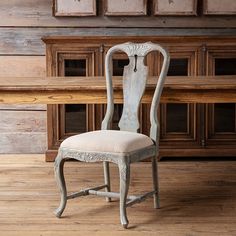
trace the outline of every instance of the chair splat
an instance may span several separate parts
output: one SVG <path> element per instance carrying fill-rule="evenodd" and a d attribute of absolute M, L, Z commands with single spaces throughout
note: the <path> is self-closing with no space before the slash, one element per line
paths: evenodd
<path fill-rule="evenodd" d="M 141 100 L 145 90 L 148 73 L 148 68 L 144 64 L 144 56 L 139 56 L 136 54 L 133 56 L 129 56 L 130 63 L 124 68 L 123 81 L 123 89 L 124 103 L 123 112 L 119 124 L 120 130 L 128 131 L 137 132 L 140 126 L 138 116 L 138 111 Z"/>

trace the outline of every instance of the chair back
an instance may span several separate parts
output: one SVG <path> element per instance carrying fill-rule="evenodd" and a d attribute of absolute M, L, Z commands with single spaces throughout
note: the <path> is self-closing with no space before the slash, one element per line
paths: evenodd
<path fill-rule="evenodd" d="M 163 55 L 164 59 L 162 66 L 161 72 L 157 81 L 157 84 L 152 101 L 150 113 L 150 121 L 151 123 L 150 136 L 155 142 L 158 140 L 159 126 L 157 115 L 157 110 L 160 100 L 160 98 L 164 83 L 167 73 L 169 65 L 169 55 L 166 49 L 159 45 L 150 42 L 144 43 L 133 43 L 129 42 L 127 43 L 121 44 L 114 46 L 108 50 L 105 60 L 105 71 L 107 90 L 107 109 L 105 117 L 102 123 L 102 129 L 110 129 L 111 125 L 112 118 L 114 110 L 113 94 L 112 77 L 113 72 L 112 63 L 112 55 L 118 51 L 122 51 L 126 53 L 129 59 L 129 64 L 124 67 L 123 78 L 123 94 L 124 102 L 122 115 L 118 125 L 121 130 L 126 131 L 137 132 L 140 126 L 138 116 L 138 112 L 142 97 L 145 91 L 146 84 L 148 76 L 148 67 L 144 65 L 144 59 L 146 55 L 152 51 L 159 51 Z"/>

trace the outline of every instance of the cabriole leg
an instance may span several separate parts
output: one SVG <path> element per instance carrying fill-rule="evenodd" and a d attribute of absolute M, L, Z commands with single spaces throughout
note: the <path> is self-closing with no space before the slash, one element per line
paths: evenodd
<path fill-rule="evenodd" d="M 103 162 L 104 172 L 104 181 L 107 186 L 105 189 L 106 192 L 110 192 L 111 191 L 110 184 L 110 173 L 109 166 L 109 162 Z M 106 201 L 109 202 L 111 201 L 111 198 L 107 197 L 106 196 Z"/>
<path fill-rule="evenodd" d="M 127 218 L 126 207 L 127 196 L 129 187 L 130 179 L 130 165 L 124 162 L 120 162 L 122 163 L 119 163 L 120 183 L 120 221 L 124 228 L 127 228 L 129 223 Z"/>
<path fill-rule="evenodd" d="M 67 192 L 65 183 L 64 172 L 63 170 L 64 166 L 65 159 L 63 159 L 61 155 L 58 154 L 58 155 L 55 161 L 54 166 L 55 177 L 60 191 L 61 199 L 59 207 L 54 211 L 55 215 L 59 218 L 60 218 L 66 206 L 67 200 Z"/>
<path fill-rule="evenodd" d="M 159 190 L 159 184 L 158 173 L 157 158 L 155 155 L 152 159 L 152 170 L 153 186 L 153 190 L 155 191 L 154 196 L 154 208 L 160 208 Z"/>

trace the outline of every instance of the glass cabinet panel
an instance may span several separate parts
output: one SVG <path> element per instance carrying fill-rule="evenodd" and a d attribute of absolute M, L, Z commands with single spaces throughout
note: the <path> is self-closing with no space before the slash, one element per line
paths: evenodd
<path fill-rule="evenodd" d="M 235 108 L 235 104 L 215 104 L 213 110 L 214 108 L 214 131 L 219 133 L 220 132 L 229 132 L 233 133 L 236 132 L 235 115 L 236 110 Z M 236 58 L 215 58 L 215 62 L 214 73 L 216 75 L 236 75 Z"/>
<path fill-rule="evenodd" d="M 188 74 L 188 58 L 173 58 L 175 59 L 171 59 L 170 62 L 168 74 L 168 76 L 187 76 Z"/>
<path fill-rule="evenodd" d="M 64 70 L 65 76 L 86 76 L 86 59 L 66 59 L 64 62 Z"/>
<path fill-rule="evenodd" d="M 187 104 L 169 104 L 168 103 L 166 113 L 167 111 L 166 122 L 167 124 L 166 128 L 166 132 L 185 132 L 185 134 L 188 130 L 188 108 Z"/>
<path fill-rule="evenodd" d="M 216 58 L 215 61 L 215 66 L 214 71 L 215 69 L 215 75 L 236 75 L 236 58 Z"/>
<path fill-rule="evenodd" d="M 170 133 L 171 132 L 175 133 L 173 132 L 185 133 L 189 130 L 187 130 L 188 124 L 188 104 L 167 104 L 166 107 L 166 132 Z M 171 59 L 168 74 L 168 76 L 187 76 L 188 74 L 188 58 L 177 58 L 175 59 Z"/>
<path fill-rule="evenodd" d="M 82 133 L 87 131 L 86 126 L 86 105 L 84 104 L 71 104 L 65 106 L 65 133 Z"/>
<path fill-rule="evenodd" d="M 235 104 L 231 103 L 227 104 L 215 104 L 214 109 L 214 126 L 215 132 L 235 132 Z"/>
<path fill-rule="evenodd" d="M 65 119 L 65 133 L 82 133 L 87 131 L 86 116 L 87 105 L 83 104 L 66 104 L 65 107 L 65 115 L 64 113 Z M 65 76 L 86 76 L 86 59 L 65 59 L 64 62 L 64 72 Z"/>

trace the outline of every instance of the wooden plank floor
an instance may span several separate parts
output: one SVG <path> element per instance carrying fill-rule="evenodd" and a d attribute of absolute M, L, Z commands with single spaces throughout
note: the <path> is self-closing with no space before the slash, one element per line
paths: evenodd
<path fill-rule="evenodd" d="M 52 213 L 59 203 L 59 196 L 53 174 L 53 163 L 45 163 L 43 155 L 0 155 L 0 236 L 6 236 L 10 235 L 21 236 L 39 235 L 44 236 L 58 235 L 56 236 L 79 235 L 110 235 L 114 236 L 125 235 L 151 235 L 172 236 L 225 235 L 236 235 L 236 161 L 217 161 L 213 162 L 203 161 L 164 161 L 159 163 L 159 167 L 161 194 L 161 209 L 155 211 L 152 207 L 152 199 L 127 209 L 130 222 L 130 229 L 125 230 L 120 226 L 118 204 L 117 200 L 107 204 L 103 198 L 92 196 L 79 198 L 69 201 L 63 218 L 57 219 Z M 68 162 L 65 166 L 65 172 L 68 184 L 68 190 L 79 190 L 83 187 L 87 187 L 102 183 L 102 169 L 100 164 L 89 164 L 74 162 Z M 150 163 L 133 164 L 132 175 L 131 193 L 149 190 L 151 185 Z M 118 190 L 118 174 L 116 166 L 112 165 L 111 171 L 113 178 L 113 189 Z"/>

